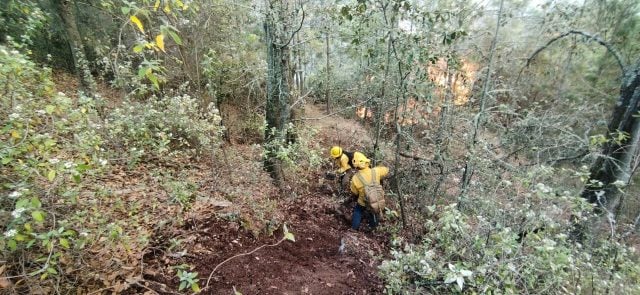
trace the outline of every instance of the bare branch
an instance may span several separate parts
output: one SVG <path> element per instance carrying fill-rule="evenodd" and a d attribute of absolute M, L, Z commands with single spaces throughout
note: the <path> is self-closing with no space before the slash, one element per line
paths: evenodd
<path fill-rule="evenodd" d="M 616 60 L 619 66 L 624 74 L 625 68 L 621 56 L 613 46 L 603 40 L 599 37 L 591 34 L 580 31 L 575 30 L 571 30 L 564 33 L 550 40 L 543 46 L 537 49 L 527 60 L 526 64 L 524 68 L 528 67 L 532 60 L 542 51 L 548 47 L 554 42 L 572 34 L 582 35 L 606 47 L 607 49 L 613 56 Z"/>
<path fill-rule="evenodd" d="M 301 29 L 303 25 L 305 17 L 305 11 L 303 7 L 301 5 L 302 13 L 302 18 L 299 26 L 295 31 L 291 33 L 291 35 L 289 39 L 285 44 L 280 47 L 283 48 L 290 44 L 294 37 Z"/>

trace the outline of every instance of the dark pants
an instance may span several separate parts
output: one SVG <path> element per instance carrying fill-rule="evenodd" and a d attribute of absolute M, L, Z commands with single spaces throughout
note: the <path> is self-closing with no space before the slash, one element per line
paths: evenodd
<path fill-rule="evenodd" d="M 352 229 L 357 230 L 359 227 L 363 216 L 368 219 L 369 223 L 369 227 L 372 229 L 376 227 L 378 223 L 377 217 L 364 207 L 358 204 L 357 203 L 354 207 L 352 217 Z"/>

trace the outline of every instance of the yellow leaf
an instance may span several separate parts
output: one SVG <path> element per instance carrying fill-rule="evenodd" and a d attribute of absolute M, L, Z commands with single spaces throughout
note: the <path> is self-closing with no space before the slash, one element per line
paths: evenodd
<path fill-rule="evenodd" d="M 168 3 L 164 6 L 163 10 L 167 13 L 170 13 L 171 11 L 171 9 Z"/>
<path fill-rule="evenodd" d="M 157 47 L 163 51 L 164 52 L 165 52 L 164 45 L 164 35 L 160 34 L 161 35 L 157 35 L 155 39 Z"/>
<path fill-rule="evenodd" d="M 63 238 L 59 239 L 59 241 L 60 245 L 67 249 L 70 248 L 70 244 L 68 240 Z"/>
<path fill-rule="evenodd" d="M 294 242 L 295 242 L 295 238 L 293 234 L 294 233 L 288 232 L 287 232 L 284 237 L 284 239 Z"/>
<path fill-rule="evenodd" d="M 54 170 L 49 170 L 48 174 L 47 175 L 48 180 L 51 182 L 55 179 L 56 173 L 56 171 Z"/>
<path fill-rule="evenodd" d="M 153 10 L 156 11 L 157 11 L 160 5 L 160 0 L 156 0 L 156 2 L 155 2 Z"/>
<path fill-rule="evenodd" d="M 130 18 L 131 22 L 135 24 L 139 30 L 143 33 L 145 33 L 144 30 L 143 24 L 142 23 L 137 17 L 132 15 Z"/>
<path fill-rule="evenodd" d="M 16 138 L 14 139 L 18 139 L 21 138 L 20 133 L 20 132 L 16 130 L 12 130 L 11 133 L 11 137 Z"/>

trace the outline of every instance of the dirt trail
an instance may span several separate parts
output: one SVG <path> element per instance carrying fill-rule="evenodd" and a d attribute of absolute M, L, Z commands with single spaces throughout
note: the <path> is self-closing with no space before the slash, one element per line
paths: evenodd
<path fill-rule="evenodd" d="M 347 222 L 340 212 L 340 201 L 315 180 L 322 178 L 319 171 L 316 175 L 309 175 L 310 184 L 306 192 L 293 199 L 279 201 L 278 210 L 284 214 L 284 221 L 295 237 L 295 242 L 286 241 L 276 246 L 262 248 L 249 255 L 240 256 L 225 263 L 217 269 L 203 294 L 234 294 L 234 289 L 244 295 L 255 294 L 383 294 L 383 285 L 377 274 L 378 261 L 374 256 L 380 257 L 386 253 L 387 238 L 382 233 L 367 233 L 351 231 Z M 184 226 L 179 235 L 187 252 L 177 256 L 169 251 L 150 251 L 145 258 L 147 266 L 144 278 L 164 285 L 152 289 L 176 290 L 180 282 L 170 267 L 183 263 L 192 265 L 199 275 L 201 288 L 205 286 L 207 278 L 213 269 L 224 260 L 238 254 L 251 252 L 259 246 L 276 243 L 283 235 L 281 228 L 271 236 L 261 235 L 257 237 L 245 229 L 247 220 L 211 218 L 212 216 L 203 216 Z M 351 137 L 344 135 L 343 131 L 359 135 L 360 140 L 367 141 L 366 132 L 358 122 L 336 116 L 326 117 L 319 107 L 311 105 L 306 108 L 306 118 L 324 118 L 305 120 L 307 124 L 319 130 L 317 138 L 324 147 L 335 143 L 334 138 L 342 138 L 344 143 Z"/>
<path fill-rule="evenodd" d="M 307 125 L 319 130 L 321 134 L 326 136 L 325 140 L 327 145 L 339 144 L 351 147 L 362 147 L 372 142 L 369 135 L 360 122 L 352 119 L 347 119 L 337 114 L 327 115 L 323 106 L 308 104 L 305 107 L 305 122 Z"/>

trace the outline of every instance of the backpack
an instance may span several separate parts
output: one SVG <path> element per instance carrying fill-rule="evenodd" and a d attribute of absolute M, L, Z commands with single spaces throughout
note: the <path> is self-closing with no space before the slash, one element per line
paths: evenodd
<path fill-rule="evenodd" d="M 371 168 L 372 172 L 372 178 L 370 183 L 365 182 L 362 174 L 358 173 L 357 176 L 364 186 L 365 198 L 366 204 L 369 209 L 371 209 L 376 216 L 380 217 L 384 216 L 382 214 L 385 207 L 384 191 L 381 184 L 376 183 L 376 175 L 375 168 Z"/>

